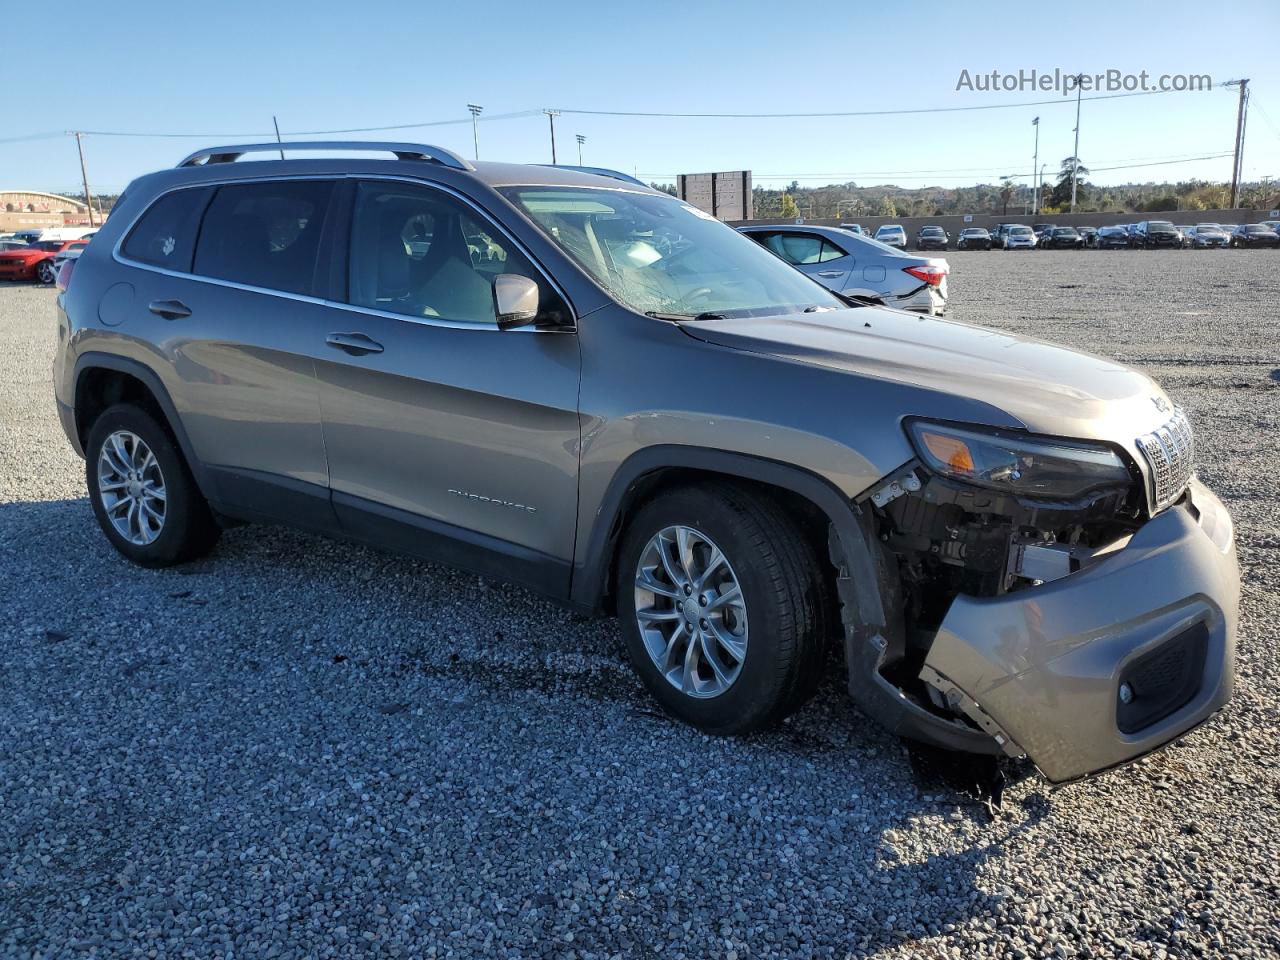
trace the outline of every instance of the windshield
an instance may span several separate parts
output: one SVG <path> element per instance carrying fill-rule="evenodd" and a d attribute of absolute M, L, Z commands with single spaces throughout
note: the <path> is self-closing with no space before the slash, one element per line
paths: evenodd
<path fill-rule="evenodd" d="M 1054 228 L 1054 235 L 1067 236 L 1077 235 L 1077 231 L 1071 227 Z"/>
<path fill-rule="evenodd" d="M 893 234 L 901 234 L 905 232 L 901 226 L 883 226 L 877 229 L 876 237 Z"/>
<path fill-rule="evenodd" d="M 1008 231 L 1011 235 L 1018 236 L 1024 236 L 1032 233 L 1030 228 L 1024 226 L 1020 227 L 1013 227 Z"/>
<path fill-rule="evenodd" d="M 796 312 L 811 307 L 841 309 L 848 305 L 755 242 L 707 214 L 675 198 L 603 188 L 505 187 L 500 191 L 615 298 L 637 312 L 687 316 L 769 315 Z"/>
<path fill-rule="evenodd" d="M 937 236 L 943 234 L 943 230 L 939 227 L 926 227 L 921 230 L 922 235 Z"/>

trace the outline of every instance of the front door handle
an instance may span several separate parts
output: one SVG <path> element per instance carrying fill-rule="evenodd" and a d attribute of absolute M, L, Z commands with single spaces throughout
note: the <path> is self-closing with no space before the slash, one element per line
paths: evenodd
<path fill-rule="evenodd" d="M 327 344 L 354 356 L 379 353 L 383 352 L 383 346 L 369 337 L 361 333 L 330 333 L 325 340 Z"/>
<path fill-rule="evenodd" d="M 837 270 L 827 270 L 818 272 L 817 276 L 828 278 L 837 278 L 844 275 L 845 271 Z"/>
<path fill-rule="evenodd" d="M 150 312 L 169 320 L 181 319 L 191 316 L 192 310 L 179 300 L 157 300 L 150 303 L 149 308 Z"/>

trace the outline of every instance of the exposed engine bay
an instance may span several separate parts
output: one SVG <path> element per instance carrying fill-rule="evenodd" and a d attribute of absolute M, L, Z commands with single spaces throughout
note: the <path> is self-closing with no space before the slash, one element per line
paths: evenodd
<path fill-rule="evenodd" d="M 996 490 L 980 488 L 930 473 L 918 463 L 909 464 L 870 492 L 863 505 L 871 509 L 873 529 L 882 546 L 891 577 L 896 572 L 897 600 L 902 616 L 902 636 L 889 638 L 880 673 L 919 705 L 957 719 L 957 712 L 940 690 L 921 680 L 922 666 L 938 630 L 957 595 L 999 597 L 1073 574 L 1125 545 L 1146 516 L 1138 482 L 1098 491 L 1077 502 L 1034 501 Z"/>

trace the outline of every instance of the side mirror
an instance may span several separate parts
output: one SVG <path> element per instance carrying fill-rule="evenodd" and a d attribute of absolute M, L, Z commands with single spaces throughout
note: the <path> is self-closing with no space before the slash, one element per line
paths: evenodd
<path fill-rule="evenodd" d="M 498 327 L 505 330 L 529 324 L 535 320 L 538 314 L 539 302 L 539 292 L 537 284 L 527 277 L 515 274 L 500 274 L 493 280 L 493 285 L 496 319 Z"/>

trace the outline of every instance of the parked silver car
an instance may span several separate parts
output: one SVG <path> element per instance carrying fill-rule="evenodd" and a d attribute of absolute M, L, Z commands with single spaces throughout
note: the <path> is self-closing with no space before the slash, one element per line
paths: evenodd
<path fill-rule="evenodd" d="M 883 225 L 876 229 L 874 239 L 882 243 L 900 250 L 905 250 L 907 243 L 907 236 L 904 228 L 900 225 Z"/>
<path fill-rule="evenodd" d="M 1003 232 L 1004 243 L 1003 250 L 1014 250 L 1018 249 L 1033 250 L 1037 248 L 1038 238 L 1030 226 L 1022 225 L 1007 225 Z"/>
<path fill-rule="evenodd" d="M 880 307 L 854 307 L 705 212 L 626 179 L 537 166 L 474 162 L 429 144 L 288 143 L 289 154 L 328 153 L 326 158 L 236 161 L 277 153 L 278 143 L 212 147 L 129 185 L 106 226 L 60 277 L 53 383 L 61 425 L 84 465 L 91 508 L 109 544 L 143 567 L 173 565 L 210 552 L 227 522 L 279 522 L 414 554 L 529 586 L 587 614 L 617 614 L 630 660 L 650 692 L 671 714 L 714 734 L 736 734 L 771 724 L 804 704 L 840 643 L 851 695 L 888 730 L 956 750 L 1030 757 L 1050 781 L 1067 781 L 1119 765 L 1170 743 L 1215 713 L 1232 695 L 1239 581 L 1231 517 L 1195 478 L 1191 424 L 1144 372 L 1043 342 Z M 396 159 L 342 156 L 357 149 L 389 151 Z M 296 631 L 281 629 L 282 656 Z"/>
<path fill-rule="evenodd" d="M 910 255 L 868 237 L 835 227 L 799 225 L 791 226 L 762 225 L 739 227 L 740 231 L 831 290 L 844 295 L 874 298 L 889 306 L 937 315 L 944 313 L 947 304 L 949 267 L 945 259 Z"/>
<path fill-rule="evenodd" d="M 1188 229 L 1187 234 L 1188 246 L 1194 249 L 1219 248 L 1229 247 L 1230 241 L 1230 234 L 1219 225 L 1211 223 L 1202 223 Z"/>

